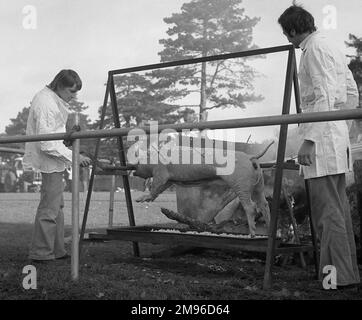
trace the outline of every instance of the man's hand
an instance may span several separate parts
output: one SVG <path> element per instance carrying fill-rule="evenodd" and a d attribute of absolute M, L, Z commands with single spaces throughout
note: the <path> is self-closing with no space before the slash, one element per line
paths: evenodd
<path fill-rule="evenodd" d="M 312 155 L 314 146 L 314 142 L 309 140 L 304 140 L 304 141 L 299 150 L 298 155 L 298 163 L 305 166 L 310 166 L 312 163 Z"/>
<path fill-rule="evenodd" d="M 90 165 L 92 161 L 91 160 L 89 157 L 85 156 L 84 156 L 80 154 L 79 156 L 80 158 L 80 166 L 82 167 L 86 167 Z"/>
<path fill-rule="evenodd" d="M 78 132 L 82 130 L 81 129 L 79 125 L 74 125 L 70 131 L 68 133 L 69 138 L 74 132 Z M 63 140 L 63 144 L 67 147 L 68 147 L 68 148 L 72 146 L 73 142 L 73 140 L 68 138 L 68 139 Z"/>

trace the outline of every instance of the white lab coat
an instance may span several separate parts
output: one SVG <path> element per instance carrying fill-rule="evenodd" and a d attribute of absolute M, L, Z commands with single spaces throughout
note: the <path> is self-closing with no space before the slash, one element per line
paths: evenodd
<path fill-rule="evenodd" d="M 343 109 L 356 107 L 355 103 L 358 101 L 358 90 L 352 74 L 347 65 L 345 56 L 335 47 L 327 43 L 324 37 L 318 32 L 314 32 L 305 39 L 300 45 L 302 51 L 299 70 L 299 75 L 302 113 L 311 112 L 333 111 Z M 326 122 L 304 123 L 299 126 L 299 132 L 303 140 L 309 140 L 314 142 L 313 163 L 309 166 L 301 166 L 302 175 L 307 179 L 349 172 L 352 167 L 351 153 L 348 128 L 346 121 L 330 121 Z"/>
<path fill-rule="evenodd" d="M 26 135 L 58 133 L 65 132 L 67 119 L 70 112 L 68 108 L 69 106 L 66 102 L 57 95 L 54 91 L 46 87 L 36 94 L 31 103 L 27 124 Z M 65 146 L 61 140 L 55 140 L 51 141 L 29 142 L 25 144 L 25 154 L 23 160 L 24 169 L 32 169 L 46 173 L 62 172 L 71 164 L 72 158 L 72 151 Z"/>

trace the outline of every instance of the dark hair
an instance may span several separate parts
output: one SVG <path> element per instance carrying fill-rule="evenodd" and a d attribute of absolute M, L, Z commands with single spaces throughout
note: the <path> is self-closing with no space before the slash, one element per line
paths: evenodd
<path fill-rule="evenodd" d="M 48 87 L 54 91 L 58 88 L 73 87 L 75 84 L 78 91 L 82 88 L 82 82 L 79 76 L 75 71 L 68 69 L 63 69 L 58 73 Z"/>
<path fill-rule="evenodd" d="M 306 10 L 302 7 L 298 5 L 292 5 L 284 11 L 282 15 L 279 17 L 278 22 L 282 27 L 284 31 L 290 35 L 291 30 L 295 30 L 296 34 L 301 34 L 307 32 L 312 32 L 316 31 L 316 29 L 313 16 Z"/>

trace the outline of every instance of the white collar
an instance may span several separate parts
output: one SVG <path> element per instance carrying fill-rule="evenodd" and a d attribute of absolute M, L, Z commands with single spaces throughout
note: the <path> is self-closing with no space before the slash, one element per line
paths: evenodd
<path fill-rule="evenodd" d="M 313 32 L 306 37 L 299 45 L 299 47 L 303 50 L 301 51 L 305 51 L 307 45 L 310 39 L 319 34 L 319 31 L 315 31 Z"/>
<path fill-rule="evenodd" d="M 64 100 L 61 97 L 60 98 L 56 92 L 47 86 L 44 87 L 55 97 L 55 99 L 59 102 L 60 102 L 62 106 L 64 106 L 67 110 L 69 107 L 69 103 Z"/>

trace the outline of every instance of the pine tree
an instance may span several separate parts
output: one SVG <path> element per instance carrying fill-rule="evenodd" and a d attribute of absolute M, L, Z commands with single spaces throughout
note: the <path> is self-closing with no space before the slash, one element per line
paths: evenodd
<path fill-rule="evenodd" d="M 12 123 L 7 126 L 6 125 L 5 131 L 7 135 L 25 135 L 26 131 L 27 120 L 28 118 L 30 107 L 25 107 L 17 114 L 16 118 L 11 118 L 10 121 Z"/>
<path fill-rule="evenodd" d="M 117 102 L 121 116 L 125 126 L 139 125 L 143 122 L 151 120 L 156 121 L 160 124 L 171 123 L 175 122 L 178 118 L 175 112 L 177 110 L 178 106 L 166 102 L 169 97 L 157 87 L 154 86 L 152 79 L 149 74 L 142 75 L 138 74 L 128 74 L 115 77 L 115 84 L 117 96 Z"/>
<path fill-rule="evenodd" d="M 195 0 L 183 5 L 180 13 L 175 13 L 170 17 L 164 19 L 165 23 L 171 25 L 167 32 L 169 38 L 158 41 L 165 47 L 159 54 L 162 62 L 196 58 L 255 49 L 256 47 L 252 42 L 252 31 L 260 18 L 251 18 L 245 15 L 245 10 L 240 7 L 242 0 Z M 232 107 L 245 108 L 247 102 L 260 101 L 262 97 L 253 93 L 252 81 L 255 75 L 255 71 L 245 63 L 247 59 L 230 59 L 192 65 L 182 66 L 171 69 L 154 70 L 153 77 L 160 79 L 157 84 L 159 88 L 168 89 L 175 99 L 183 98 L 194 92 L 198 92 L 199 98 L 200 119 L 206 120 L 207 110 Z"/>

